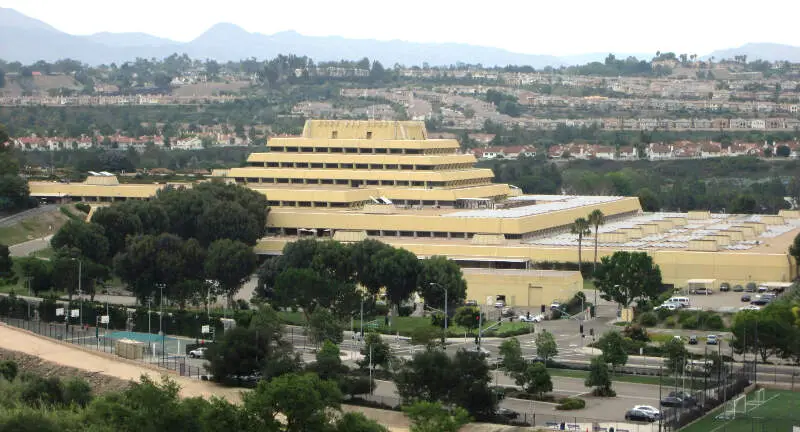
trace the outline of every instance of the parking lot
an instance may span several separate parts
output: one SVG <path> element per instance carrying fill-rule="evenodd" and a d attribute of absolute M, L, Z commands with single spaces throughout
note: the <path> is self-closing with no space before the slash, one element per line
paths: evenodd
<path fill-rule="evenodd" d="M 731 291 L 727 292 L 721 292 L 716 290 L 711 294 L 704 295 L 696 294 L 674 294 L 677 296 L 684 296 L 689 298 L 691 303 L 691 307 L 720 312 L 737 312 L 741 307 L 749 304 L 749 302 L 741 302 L 742 295 L 748 295 L 754 299 L 758 293 L 736 292 Z"/>

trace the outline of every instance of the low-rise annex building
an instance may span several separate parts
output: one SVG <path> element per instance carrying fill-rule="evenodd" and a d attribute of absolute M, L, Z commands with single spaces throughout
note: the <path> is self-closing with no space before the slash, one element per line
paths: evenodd
<path fill-rule="evenodd" d="M 597 209 L 603 212 L 607 221 L 598 232 L 598 254 L 603 257 L 619 250 L 648 252 L 661 268 L 664 282 L 682 287 L 688 279 L 711 279 L 732 283 L 793 280 L 797 274 L 794 261 L 786 249 L 800 229 L 800 211 L 782 211 L 780 215 L 725 215 L 706 212 L 670 213 L 643 213 L 637 197 L 605 196 L 525 195 L 515 186 L 493 183 L 493 171 L 475 167 L 475 155 L 462 153 L 455 139 L 429 139 L 423 122 L 309 120 L 301 136 L 270 138 L 266 151 L 250 154 L 246 167 L 215 171 L 212 175 L 263 192 L 272 207 L 267 220 L 267 235 L 255 246 L 258 254 L 279 255 L 286 243 L 308 236 L 351 242 L 372 238 L 409 250 L 422 258 L 440 254 L 458 262 L 465 270 L 469 299 L 491 304 L 502 295 L 509 305 L 533 307 L 570 297 L 583 286 L 578 272 L 540 270 L 555 262 L 578 262 L 577 238 L 569 232 L 573 221 Z M 67 198 L 105 201 L 154 195 L 162 185 L 94 185 L 92 176 L 82 188 L 73 184 L 31 182 L 32 196 L 60 195 Z M 594 241 L 594 234 L 583 240 L 584 260 L 590 263 Z"/>

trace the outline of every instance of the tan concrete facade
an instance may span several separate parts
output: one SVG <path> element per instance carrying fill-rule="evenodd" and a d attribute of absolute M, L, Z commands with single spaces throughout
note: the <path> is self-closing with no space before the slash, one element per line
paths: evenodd
<path fill-rule="evenodd" d="M 374 238 L 424 257 L 443 254 L 469 267 L 483 266 L 479 271 L 468 267 L 469 298 L 480 301 L 501 294 L 521 305 L 534 306 L 556 299 L 566 299 L 580 287 L 580 276 L 569 272 L 542 273 L 529 269 L 541 262 L 578 262 L 578 248 L 569 229 L 574 220 L 597 209 L 603 212 L 608 224 L 598 235 L 600 257 L 620 250 L 648 252 L 660 267 L 664 282 L 683 287 L 688 279 L 710 279 L 737 284 L 768 281 L 789 281 L 796 277 L 795 262 L 787 254 L 788 246 L 800 230 L 800 211 L 783 211 L 778 215 L 716 215 L 704 210 L 685 213 L 643 214 L 637 197 L 523 196 L 517 187 L 494 183 L 492 170 L 474 168 L 475 157 L 460 153 L 458 141 L 428 139 L 423 122 L 341 121 L 308 121 L 301 137 L 273 137 L 267 144 L 268 152 L 253 153 L 248 159 L 249 166 L 215 171 L 215 176 L 251 188 L 265 195 L 272 207 L 267 220 L 268 235 L 256 247 L 257 253 L 279 254 L 285 244 L 309 233 L 321 238 L 355 239 Z M 30 182 L 31 195 L 36 197 L 107 202 L 128 199 L 149 199 L 164 185 L 121 185 L 106 176 L 78 184 Z M 594 233 L 583 240 L 583 261 L 591 262 Z M 513 260 L 515 270 L 500 271 L 487 268 L 508 268 Z"/>

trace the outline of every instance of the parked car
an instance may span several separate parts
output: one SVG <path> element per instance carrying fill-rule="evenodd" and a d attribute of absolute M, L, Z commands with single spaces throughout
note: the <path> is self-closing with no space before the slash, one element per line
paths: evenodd
<path fill-rule="evenodd" d="M 751 293 L 756 291 L 757 286 L 755 283 L 751 282 L 747 283 L 745 288 L 745 292 L 751 292 Z"/>
<path fill-rule="evenodd" d="M 689 393 L 682 391 L 672 391 L 667 395 L 670 397 L 676 397 L 683 400 L 685 406 L 689 406 L 697 404 L 697 399 Z"/>
<path fill-rule="evenodd" d="M 520 315 L 518 319 L 519 319 L 520 322 L 529 322 L 536 323 L 541 322 L 543 318 L 541 314 L 533 315 L 527 314 L 529 315 Z"/>
<path fill-rule="evenodd" d="M 504 307 L 501 311 L 501 316 L 506 317 L 510 317 L 515 315 L 516 314 L 514 310 L 513 309 L 508 307 Z"/>
<path fill-rule="evenodd" d="M 698 337 L 695 335 L 691 335 L 688 340 L 688 344 L 693 345 L 699 344 L 698 343 Z"/>
<path fill-rule="evenodd" d="M 636 405 L 631 409 L 647 412 L 653 415 L 657 418 L 661 416 L 662 415 L 660 410 L 652 406 L 646 405 Z"/>
<path fill-rule="evenodd" d="M 660 402 L 661 406 L 668 407 L 682 407 L 687 406 L 683 399 L 675 396 L 669 396 L 662 398 Z"/>
<path fill-rule="evenodd" d="M 562 308 L 560 302 L 556 301 L 553 301 L 550 306 L 550 310 L 554 310 Z"/>
<path fill-rule="evenodd" d="M 719 290 L 722 292 L 726 292 L 730 291 L 731 287 L 729 283 L 725 282 L 724 282 L 720 284 Z"/>
<path fill-rule="evenodd" d="M 506 419 L 511 420 L 517 419 L 520 415 L 518 412 L 505 408 L 498 408 L 495 412 L 496 417 L 501 417 Z"/>
<path fill-rule="evenodd" d="M 505 301 L 506 300 L 499 300 L 495 302 L 494 307 L 500 309 L 504 308 L 506 304 Z"/>
<path fill-rule="evenodd" d="M 673 303 L 664 303 L 653 309 L 656 310 L 660 310 L 664 309 L 672 311 L 679 309 L 681 306 L 677 304 Z"/>
<path fill-rule="evenodd" d="M 656 416 L 647 411 L 634 409 L 629 409 L 625 414 L 625 419 L 631 421 L 638 421 L 653 422 L 657 420 Z"/>
<path fill-rule="evenodd" d="M 750 304 L 751 305 L 744 306 L 739 309 L 741 311 L 751 310 L 752 311 L 758 311 L 762 308 L 761 307 L 756 305 Z"/>
<path fill-rule="evenodd" d="M 188 355 L 191 358 L 204 358 L 206 353 L 207 347 L 199 347 L 189 352 Z"/>
<path fill-rule="evenodd" d="M 709 345 L 717 345 L 718 343 L 718 339 L 717 335 L 711 334 L 706 337 L 706 344 Z"/>
<path fill-rule="evenodd" d="M 759 306 L 763 306 L 768 304 L 771 300 L 771 299 L 763 297 L 764 296 L 756 296 L 750 303 L 753 305 Z"/>
<path fill-rule="evenodd" d="M 734 286 L 732 290 L 735 292 L 742 292 L 744 291 L 744 287 L 742 285 L 738 285 L 738 284 Z"/>
<path fill-rule="evenodd" d="M 745 294 L 741 296 L 741 301 L 744 302 L 750 302 L 751 300 L 751 296 L 747 294 Z"/>
<path fill-rule="evenodd" d="M 699 288 L 695 290 L 694 289 L 694 294 L 701 295 L 709 295 L 713 294 L 713 290 L 710 288 Z"/>
<path fill-rule="evenodd" d="M 478 302 L 475 300 L 468 300 L 464 302 L 465 306 L 475 307 L 478 306 Z"/>
<path fill-rule="evenodd" d="M 474 346 L 471 347 L 466 349 L 467 352 L 470 352 L 479 354 L 485 357 L 490 357 L 491 355 L 490 351 L 482 347 Z"/>

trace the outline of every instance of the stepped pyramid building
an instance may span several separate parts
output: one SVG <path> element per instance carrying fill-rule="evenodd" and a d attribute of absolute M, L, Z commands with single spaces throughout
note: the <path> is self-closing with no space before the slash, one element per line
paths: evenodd
<path fill-rule="evenodd" d="M 549 263 L 578 263 L 577 236 L 569 233 L 573 221 L 599 208 L 607 219 L 597 235 L 599 257 L 621 250 L 648 252 L 661 267 L 664 282 L 680 287 L 698 283 L 714 287 L 725 281 L 732 284 L 791 281 L 796 275 L 796 266 L 786 249 L 800 229 L 800 211 L 786 210 L 777 215 L 728 215 L 697 211 L 685 213 L 643 213 L 637 197 L 605 196 L 523 195 L 517 187 L 493 182 L 493 171 L 477 167 L 474 155 L 461 153 L 457 140 L 429 139 L 423 122 L 309 120 L 300 137 L 275 137 L 267 143 L 268 151 L 250 154 L 245 167 L 214 171 L 213 175 L 264 193 L 271 205 L 266 236 L 255 248 L 262 255 L 279 255 L 286 243 L 307 236 L 351 242 L 372 238 L 409 250 L 422 258 L 441 254 L 459 263 L 464 270 L 470 300 L 491 304 L 501 297 L 511 306 L 534 307 L 569 298 L 584 285 L 579 272 L 549 270 Z M 119 185 L 112 181 L 90 177 L 86 184 L 31 182 L 32 195 L 47 199 L 105 202 L 153 195 L 162 185 Z M 589 266 L 593 258 L 594 234 L 583 239 L 583 259 Z"/>

